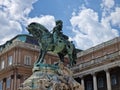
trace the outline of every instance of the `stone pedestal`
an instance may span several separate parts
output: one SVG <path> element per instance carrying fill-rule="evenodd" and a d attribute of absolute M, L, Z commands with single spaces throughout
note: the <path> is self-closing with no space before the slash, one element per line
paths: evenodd
<path fill-rule="evenodd" d="M 33 69 L 33 74 L 25 81 L 24 82 L 20 88 L 18 89 L 21 90 L 83 90 L 81 85 L 73 79 L 71 70 L 64 66 L 63 63 L 59 63 L 58 65 L 42 64 L 41 64 Z"/>

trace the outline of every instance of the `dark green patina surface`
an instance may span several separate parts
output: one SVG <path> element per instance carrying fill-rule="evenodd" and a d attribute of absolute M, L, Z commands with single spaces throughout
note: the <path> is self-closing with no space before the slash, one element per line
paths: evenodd
<path fill-rule="evenodd" d="M 46 55 L 47 51 L 51 51 L 56 54 L 58 54 L 58 55 L 60 59 L 60 61 L 64 62 L 64 56 L 67 55 L 68 55 L 70 63 L 70 66 L 73 66 L 76 62 L 76 58 L 77 58 L 76 54 L 76 50 L 74 44 L 70 41 L 68 41 L 68 36 L 64 35 L 62 32 L 62 28 L 63 24 L 62 26 L 63 22 L 61 20 L 57 20 L 56 22 L 56 26 L 53 28 L 53 32 L 51 33 L 49 32 L 47 28 L 46 28 L 42 25 L 38 23 L 34 22 L 28 25 L 27 29 L 32 36 L 37 39 L 40 47 L 40 54 L 38 59 L 35 63 L 34 65 L 35 67 L 39 66 L 43 66 L 40 64 L 44 62 L 45 53 Z"/>

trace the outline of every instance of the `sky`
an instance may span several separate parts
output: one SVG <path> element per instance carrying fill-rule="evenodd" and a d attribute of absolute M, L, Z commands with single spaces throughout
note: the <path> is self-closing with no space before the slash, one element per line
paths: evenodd
<path fill-rule="evenodd" d="M 68 36 L 69 36 L 69 40 L 73 41 L 76 47 L 76 48 L 84 50 L 95 46 L 103 42 L 107 41 L 116 37 L 120 36 L 120 0 L 0 0 L 0 45 L 5 43 L 6 41 L 11 39 L 17 35 L 20 34 L 28 34 L 27 30 L 26 29 L 27 25 L 31 23 L 32 22 L 37 22 L 43 25 L 50 31 L 52 30 L 55 25 L 55 21 L 58 20 L 62 20 L 63 22 L 63 33 Z"/>

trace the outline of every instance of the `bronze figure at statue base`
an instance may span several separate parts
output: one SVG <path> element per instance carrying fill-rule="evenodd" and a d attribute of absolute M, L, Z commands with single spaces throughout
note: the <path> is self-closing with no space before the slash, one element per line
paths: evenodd
<path fill-rule="evenodd" d="M 64 65 L 64 64 L 60 62 L 60 63 L 57 64 L 59 65 L 56 65 L 42 64 L 38 67 L 34 67 L 33 74 L 26 80 L 24 82 L 20 88 L 18 89 L 23 90 L 83 90 L 81 85 L 77 82 L 76 82 L 72 76 L 73 75 L 70 69 L 69 69 L 65 66 Z"/>

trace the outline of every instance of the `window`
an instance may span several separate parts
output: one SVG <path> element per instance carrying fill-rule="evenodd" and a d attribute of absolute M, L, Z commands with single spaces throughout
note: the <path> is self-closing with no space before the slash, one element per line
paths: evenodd
<path fill-rule="evenodd" d="M 45 64 L 47 62 L 45 58 L 44 61 Z"/>
<path fill-rule="evenodd" d="M 7 85 L 7 88 L 10 88 L 10 78 L 7 78 L 7 83 L 6 81 Z"/>
<path fill-rule="evenodd" d="M 27 65 L 31 65 L 31 56 L 25 56 L 24 60 L 24 64 Z"/>
<path fill-rule="evenodd" d="M 98 88 L 103 88 L 104 86 L 104 82 L 103 77 L 99 77 L 98 80 Z"/>
<path fill-rule="evenodd" d="M 12 65 L 13 60 L 12 56 L 9 56 L 8 59 L 8 65 Z"/>
<path fill-rule="evenodd" d="M 112 85 L 116 85 L 117 83 L 117 77 L 114 73 L 112 76 L 111 74 L 111 83 Z"/>
<path fill-rule="evenodd" d="M 0 90 L 2 90 L 2 81 L 0 81 Z"/>
<path fill-rule="evenodd" d="M 1 69 L 4 69 L 5 65 L 5 61 L 3 60 L 1 63 Z"/>
<path fill-rule="evenodd" d="M 87 81 L 86 85 L 87 83 L 87 85 L 86 89 L 89 90 L 93 90 L 92 86 L 92 82 L 91 81 Z"/>

